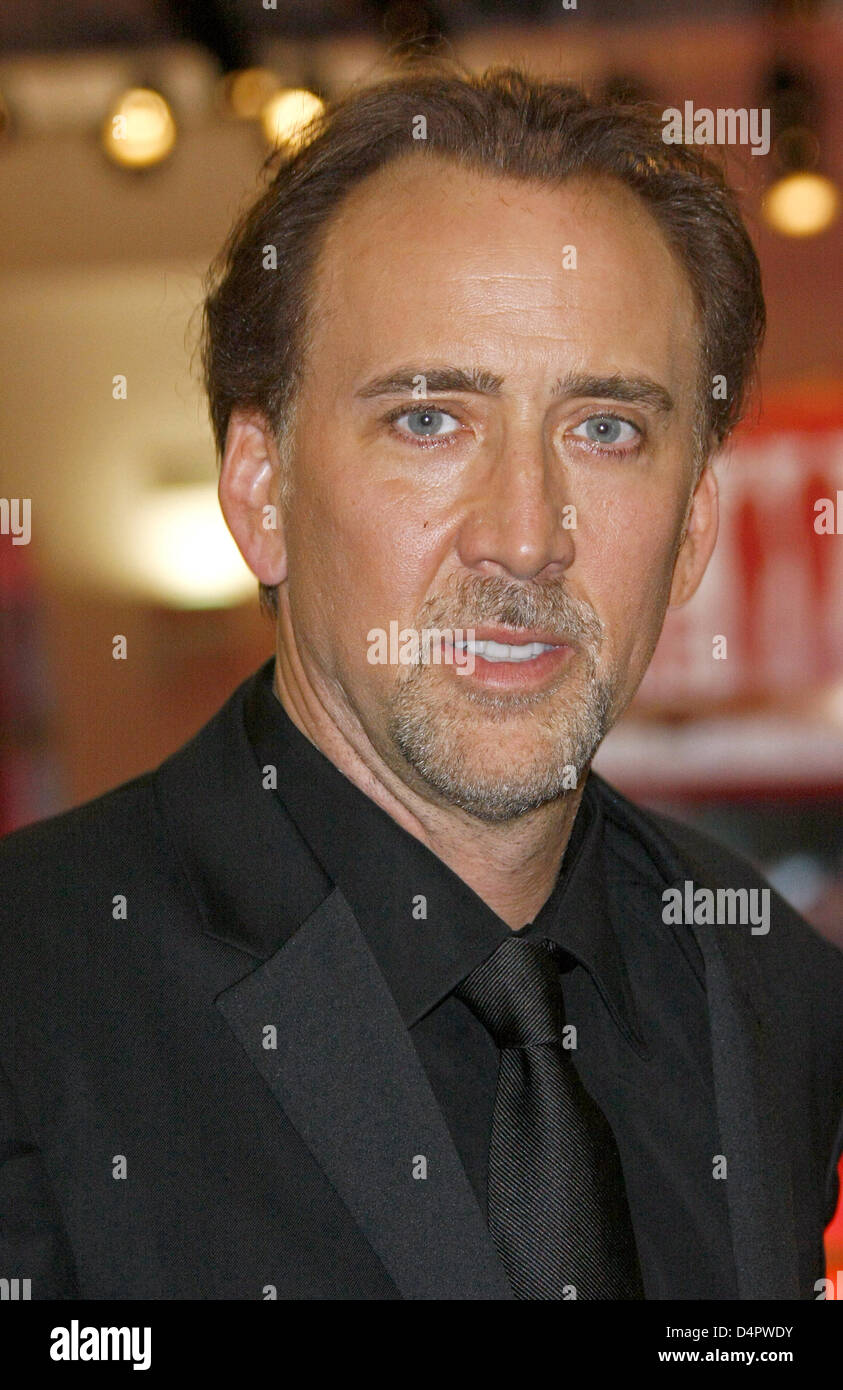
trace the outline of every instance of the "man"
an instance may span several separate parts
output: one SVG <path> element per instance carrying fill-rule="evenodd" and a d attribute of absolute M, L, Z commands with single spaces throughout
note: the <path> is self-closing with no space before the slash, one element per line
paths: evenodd
<path fill-rule="evenodd" d="M 728 189 L 698 152 L 667 144 L 647 111 L 593 105 L 577 90 L 499 71 L 474 80 L 426 71 L 353 96 L 326 114 L 236 230 L 207 299 L 205 356 L 225 518 L 277 618 L 277 654 L 163 767 L 71 812 L 11 836 L 3 846 L 2 1275 L 31 1278 L 33 1298 L 284 1299 L 814 1299 L 823 1273 L 822 1232 L 836 1205 L 843 1063 L 843 959 L 774 894 L 765 931 L 730 912 L 703 926 L 667 908 L 690 887 L 732 904 L 770 892 L 747 864 L 701 835 L 637 808 L 589 770 L 596 748 L 636 693 L 669 607 L 693 596 L 716 541 L 718 499 L 709 460 L 738 418 L 764 322 L 757 262 Z"/>

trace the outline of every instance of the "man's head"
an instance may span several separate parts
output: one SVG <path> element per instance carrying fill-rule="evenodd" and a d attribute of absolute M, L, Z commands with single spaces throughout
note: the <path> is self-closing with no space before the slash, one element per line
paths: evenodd
<path fill-rule="evenodd" d="M 668 603 L 683 603 L 698 585 L 716 537 L 716 489 L 706 460 L 737 420 L 764 323 L 757 262 L 729 192 L 697 152 L 662 143 L 659 121 L 638 109 L 594 107 L 575 89 L 503 73 L 472 80 L 440 75 L 399 80 L 350 99 L 325 119 L 234 234 L 206 308 L 206 366 L 213 421 L 223 461 L 221 498 L 229 525 L 267 595 L 278 596 L 279 662 L 360 752 L 365 743 L 406 785 L 485 820 L 507 820 L 560 795 L 632 698 L 652 655 Z M 532 639 L 551 649 L 523 662 L 478 659 L 472 676 L 442 665 L 385 666 L 370 663 L 371 631 L 463 628 L 519 647 Z M 268 508 L 281 501 L 278 524 L 267 526 Z"/>

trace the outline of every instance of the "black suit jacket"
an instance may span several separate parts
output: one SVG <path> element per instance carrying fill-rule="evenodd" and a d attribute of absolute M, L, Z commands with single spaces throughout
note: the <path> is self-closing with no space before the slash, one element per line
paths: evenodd
<path fill-rule="evenodd" d="M 247 681 L 195 738 L 158 768 L 83 806 L 0 841 L 0 1277 L 31 1278 L 32 1298 L 286 1299 L 507 1299 L 512 1297 L 485 1223 L 408 1032 L 350 908 L 306 847 L 276 796 L 263 790 L 242 720 Z M 822 1231 L 837 1198 L 835 1167 L 843 1142 L 843 957 L 773 893 L 772 926 L 766 937 L 742 927 L 693 927 L 705 964 L 718 1114 L 741 1299 L 810 1299 L 823 1272 Z M 596 776 L 605 812 L 642 839 L 670 885 L 764 887 L 747 863 L 677 822 L 646 814 Z M 427 1157 L 427 1178 L 411 1176 L 417 1155 Z"/>

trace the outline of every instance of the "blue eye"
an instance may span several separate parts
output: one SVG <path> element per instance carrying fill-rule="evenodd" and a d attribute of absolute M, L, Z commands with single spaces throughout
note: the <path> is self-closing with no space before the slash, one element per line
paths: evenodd
<path fill-rule="evenodd" d="M 628 445 L 640 437 L 640 431 L 629 422 L 617 416 L 601 414 L 590 417 L 571 432 L 578 438 L 585 438 L 590 442 L 599 446 Z M 577 432 L 585 431 L 584 435 Z"/>
<path fill-rule="evenodd" d="M 395 425 L 406 420 L 408 432 L 417 438 L 433 438 L 455 433 L 459 428 L 459 423 L 449 413 L 429 407 L 423 407 L 414 411 L 404 412 L 395 418 Z"/>

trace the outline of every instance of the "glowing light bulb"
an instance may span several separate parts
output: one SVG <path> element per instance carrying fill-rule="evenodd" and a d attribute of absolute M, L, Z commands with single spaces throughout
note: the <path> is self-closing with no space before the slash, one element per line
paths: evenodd
<path fill-rule="evenodd" d="M 264 133 L 269 143 L 275 147 L 287 146 L 295 148 L 302 143 L 303 133 L 309 122 L 323 111 L 324 103 L 313 93 L 303 89 L 284 89 L 276 92 L 266 101 L 261 112 L 261 121 Z"/>
<path fill-rule="evenodd" d="M 230 112 L 239 119 L 250 120 L 259 119 L 268 100 L 279 91 L 278 77 L 270 70 L 259 66 L 246 69 L 241 69 L 227 75 L 222 81 L 223 92 Z"/>
<path fill-rule="evenodd" d="M 127 168 L 142 168 L 161 162 L 172 151 L 176 138 L 176 126 L 167 102 L 159 93 L 147 88 L 134 88 L 124 93 L 110 113 L 104 125 L 102 135 L 104 150 L 115 163 Z"/>
<path fill-rule="evenodd" d="M 134 587 L 148 596 L 173 607 L 188 608 L 226 607 L 242 601 L 255 593 L 256 581 L 246 566 L 226 527 L 219 507 L 216 483 L 200 483 L 156 488 L 141 498 L 136 509 L 132 535 L 123 559 L 132 574 Z"/>
<path fill-rule="evenodd" d="M 769 188 L 762 202 L 763 215 L 770 226 L 779 233 L 792 237 L 807 237 L 819 234 L 832 224 L 839 212 L 840 196 L 836 184 L 824 175 L 808 171 L 790 173 L 779 179 Z"/>

